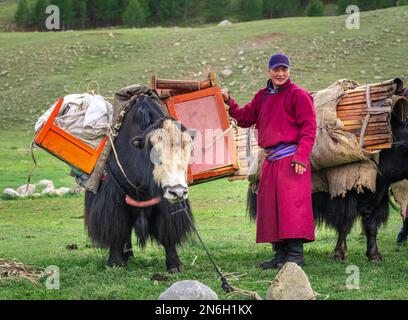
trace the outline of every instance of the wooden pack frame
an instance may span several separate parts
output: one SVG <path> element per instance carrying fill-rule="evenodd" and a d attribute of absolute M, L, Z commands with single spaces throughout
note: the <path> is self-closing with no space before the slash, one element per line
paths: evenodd
<path fill-rule="evenodd" d="M 228 116 L 225 107 L 220 88 L 217 86 L 212 86 L 205 89 L 184 94 L 173 96 L 163 100 L 167 107 L 170 116 L 182 122 L 185 127 L 200 131 L 201 137 L 206 137 L 205 129 L 214 129 L 225 133 L 230 127 Z M 236 143 L 231 132 L 222 137 L 224 140 L 223 148 L 224 162 L 220 163 L 201 164 L 191 163 L 188 170 L 188 183 L 194 184 L 221 177 L 233 175 L 239 167 L 236 151 Z M 207 150 L 206 146 L 217 143 L 214 141 L 207 141 L 203 138 L 204 143 L 199 145 L 203 147 L 201 155 L 204 159 L 208 159 L 206 155 Z M 210 152 L 213 152 L 212 159 L 217 159 L 217 150 L 212 147 Z M 226 154 L 229 159 L 224 159 Z M 193 152 L 193 159 L 196 154 Z M 214 139 L 217 140 L 215 135 Z"/>
<path fill-rule="evenodd" d="M 216 86 L 216 74 L 213 72 L 209 72 L 207 79 L 201 81 L 185 80 L 158 79 L 155 75 L 151 79 L 151 89 L 158 94 L 161 99 L 165 99 L 174 96 L 187 93 L 198 91 L 208 88 Z"/>

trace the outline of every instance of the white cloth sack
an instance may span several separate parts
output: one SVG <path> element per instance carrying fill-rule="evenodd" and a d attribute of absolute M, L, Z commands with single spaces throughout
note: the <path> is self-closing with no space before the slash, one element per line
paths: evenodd
<path fill-rule="evenodd" d="M 55 120 L 55 124 L 64 130 L 96 149 L 103 139 L 107 132 L 108 128 L 112 125 L 113 109 L 112 105 L 101 96 L 86 93 L 82 94 L 72 94 L 64 97 L 64 101 L 58 115 Z M 57 103 L 54 103 L 38 120 L 35 125 L 35 130 L 37 133 L 47 120 L 51 114 Z"/>

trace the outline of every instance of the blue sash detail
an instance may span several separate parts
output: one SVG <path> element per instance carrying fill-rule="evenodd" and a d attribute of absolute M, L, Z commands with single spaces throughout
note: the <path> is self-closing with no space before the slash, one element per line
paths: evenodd
<path fill-rule="evenodd" d="M 274 161 L 279 160 L 286 157 L 291 156 L 295 154 L 297 150 L 297 145 L 295 144 L 286 144 L 282 143 L 275 147 L 266 148 L 265 151 L 266 153 L 265 158 L 269 161 Z"/>

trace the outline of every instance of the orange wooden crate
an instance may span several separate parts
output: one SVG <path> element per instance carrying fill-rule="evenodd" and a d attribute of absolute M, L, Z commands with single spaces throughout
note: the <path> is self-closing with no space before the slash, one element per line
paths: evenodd
<path fill-rule="evenodd" d="M 34 142 L 39 146 L 65 162 L 77 168 L 87 174 L 91 174 L 108 138 L 108 136 L 105 137 L 100 144 L 97 149 L 94 149 L 90 146 L 59 127 L 54 123 L 63 103 L 63 97 L 58 102 L 50 116 L 36 136 Z"/>
<path fill-rule="evenodd" d="M 181 121 L 187 128 L 194 129 L 201 132 L 203 138 L 205 135 L 205 129 L 218 129 L 222 131 L 226 130 L 230 126 L 221 91 L 219 87 L 215 86 L 201 90 L 174 96 L 164 100 L 170 115 L 174 118 Z M 239 168 L 239 164 L 236 152 L 236 144 L 232 133 L 225 135 L 223 144 L 224 156 L 220 162 L 216 161 L 209 164 L 190 164 L 188 170 L 188 181 L 190 185 L 221 177 L 233 175 Z M 209 157 L 217 157 L 213 148 L 202 152 L 202 158 L 206 158 L 206 152 L 215 153 Z M 195 155 L 193 151 L 193 160 L 195 159 Z M 210 141 L 204 141 L 205 145 Z"/>

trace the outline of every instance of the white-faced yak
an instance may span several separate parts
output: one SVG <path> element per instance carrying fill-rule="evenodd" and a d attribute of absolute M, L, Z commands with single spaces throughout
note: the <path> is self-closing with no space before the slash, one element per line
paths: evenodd
<path fill-rule="evenodd" d="M 85 222 L 89 237 L 97 247 L 109 248 L 108 266 L 123 266 L 133 254 L 131 241 L 132 229 L 136 234 L 138 245 L 143 248 L 149 238 L 164 246 L 166 257 L 166 264 L 168 272 L 183 272 L 183 267 L 176 250 L 176 246 L 184 241 L 192 230 L 192 216 L 188 199 L 187 170 L 192 148 L 192 138 L 181 124 L 163 114 L 162 110 L 148 96 L 139 96 L 131 102 L 114 144 L 117 156 L 113 151 L 108 161 L 108 173 L 101 183 L 97 193 L 85 192 Z"/>
<path fill-rule="evenodd" d="M 378 228 L 387 221 L 389 214 L 389 206 L 388 191 L 391 184 L 408 178 L 408 128 L 407 123 L 400 122 L 396 117 L 392 117 L 391 125 L 393 133 L 394 142 L 392 148 L 380 152 L 380 158 L 378 166 L 378 172 L 376 180 L 376 193 L 367 190 L 363 193 L 358 194 L 354 191 L 349 191 L 344 198 L 342 196 L 331 199 L 330 194 L 325 192 L 317 192 L 312 194 L 313 209 L 315 220 L 317 224 L 325 223 L 336 230 L 338 234 L 338 239 L 333 258 L 338 261 L 342 261 L 346 259 L 347 255 L 347 237 L 357 218 L 361 217 L 363 226 L 367 239 L 367 248 L 366 255 L 370 261 L 381 261 L 382 257 L 377 244 L 377 236 Z M 255 195 L 250 187 L 247 196 L 247 210 L 251 218 L 256 219 L 256 193 Z"/>

